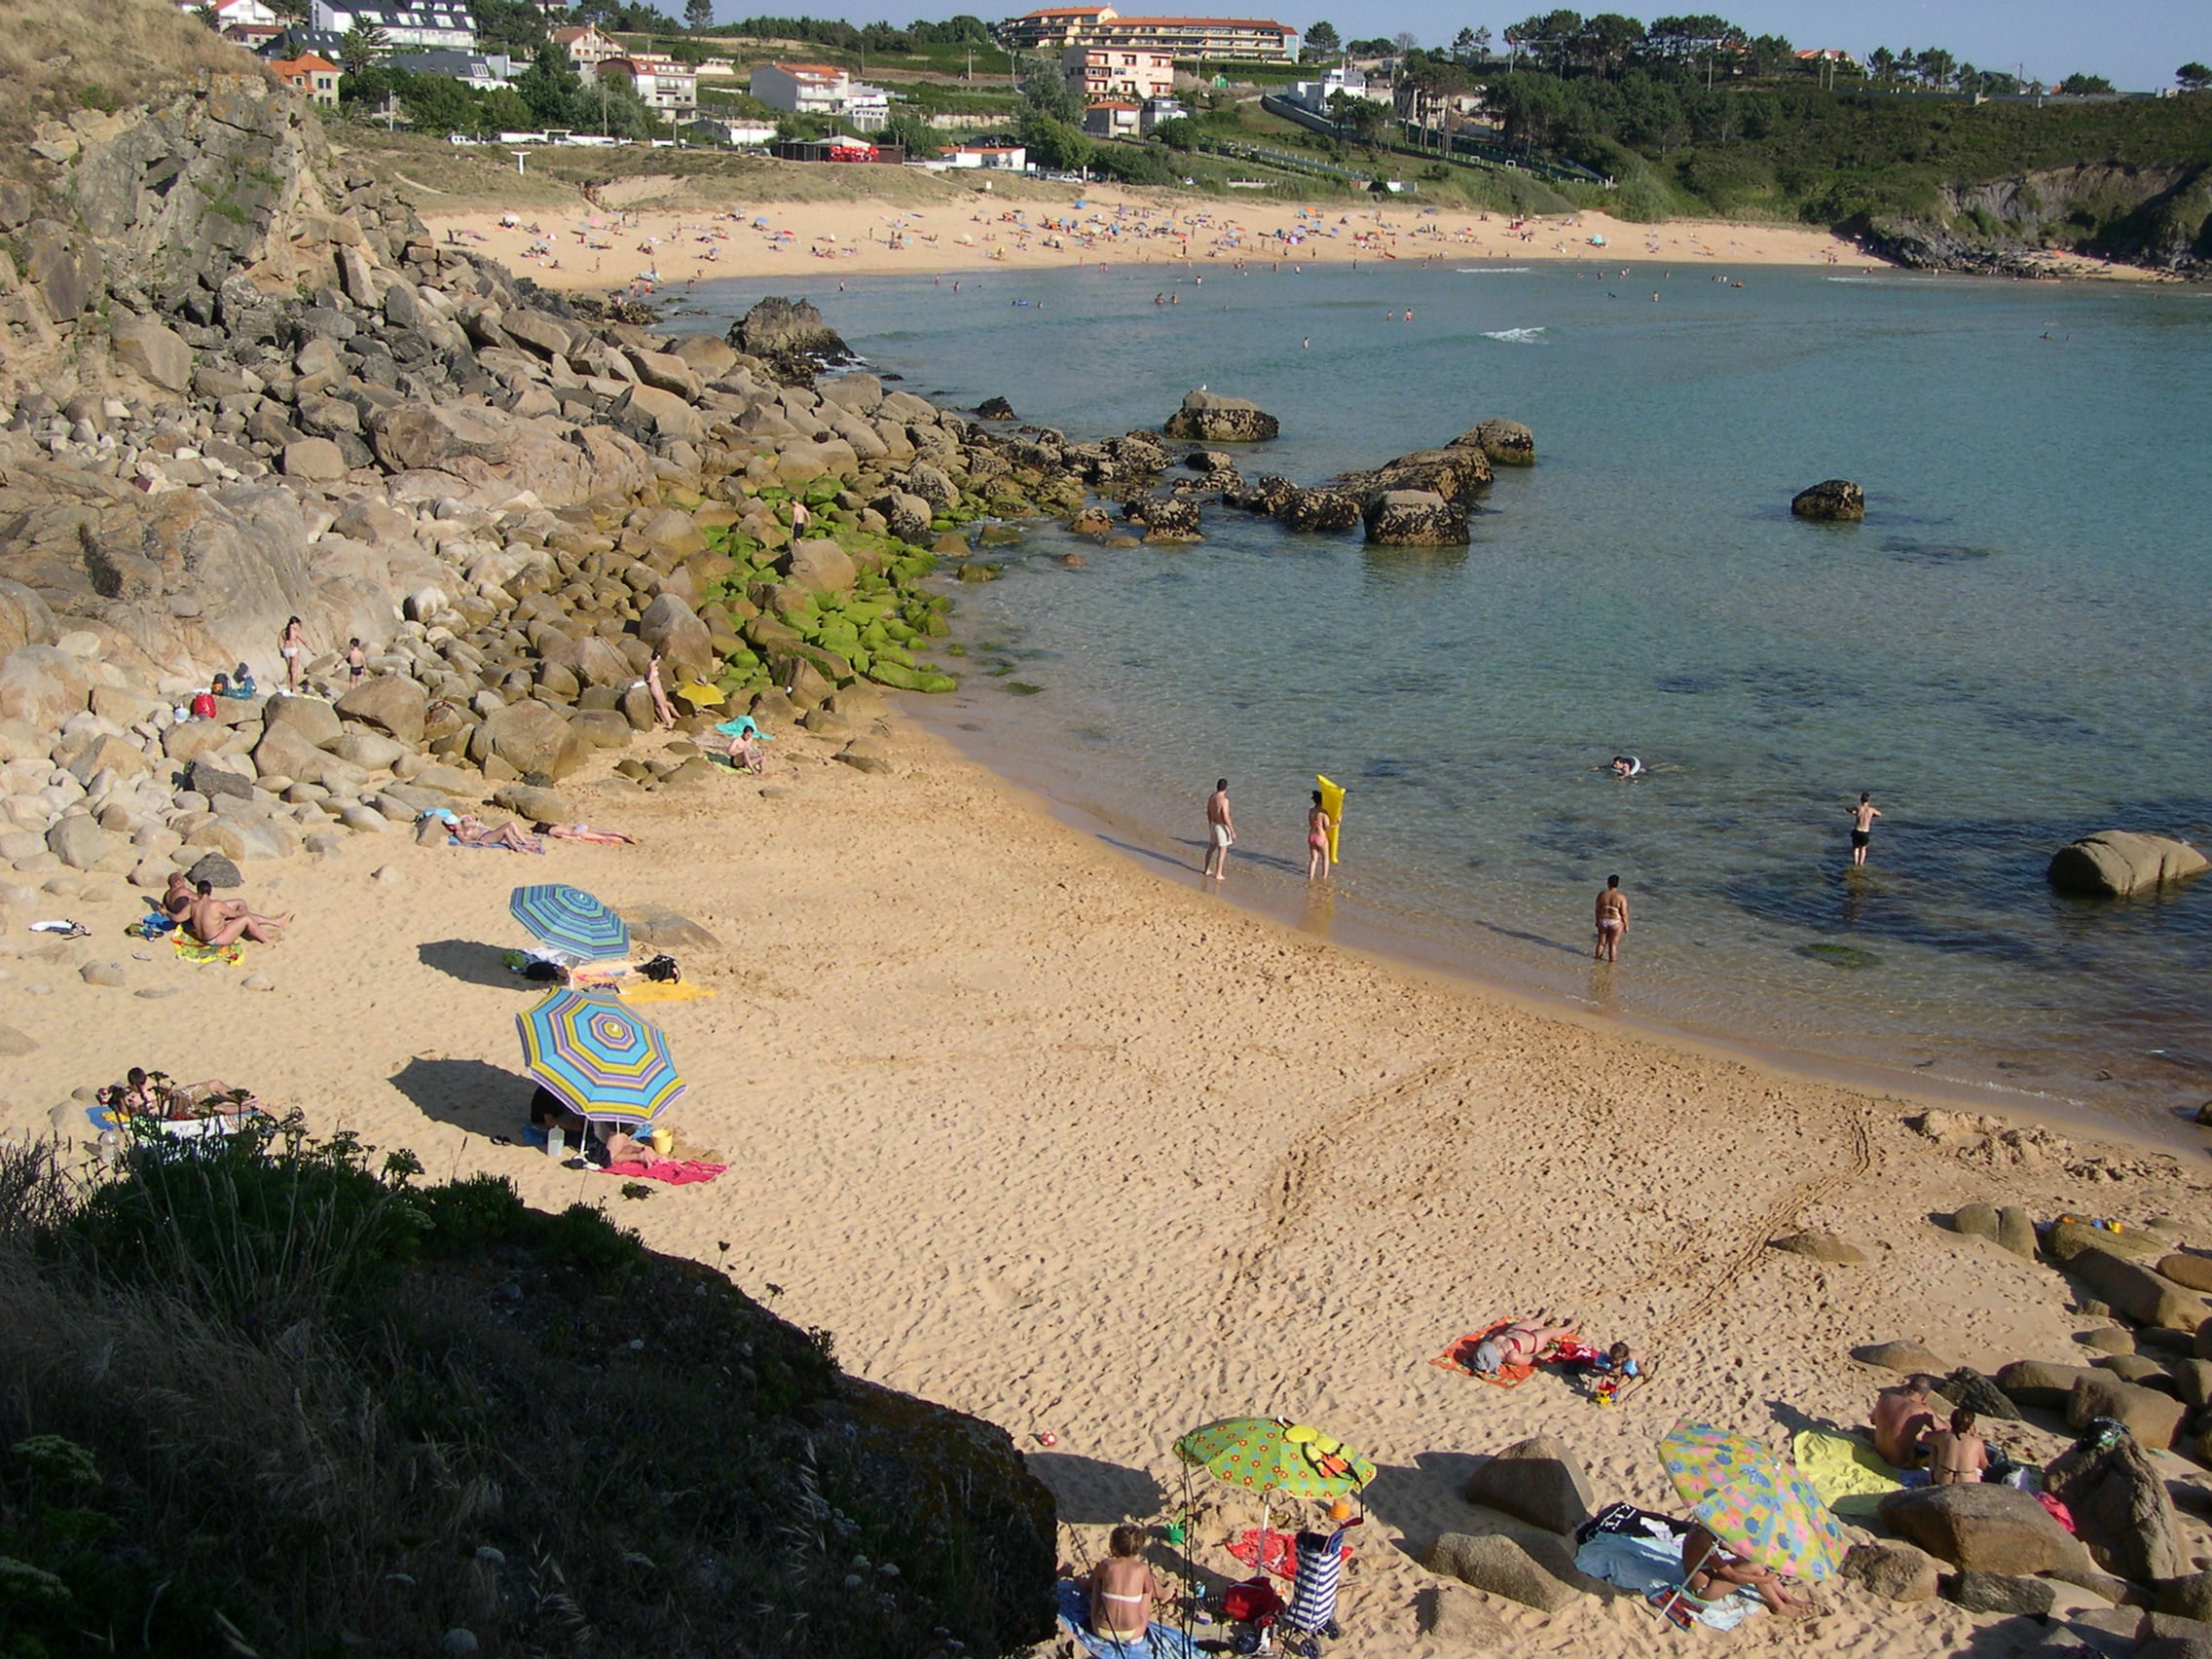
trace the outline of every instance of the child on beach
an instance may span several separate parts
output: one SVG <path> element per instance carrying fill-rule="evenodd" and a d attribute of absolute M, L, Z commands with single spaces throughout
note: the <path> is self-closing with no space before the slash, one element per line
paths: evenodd
<path fill-rule="evenodd" d="M 1610 1404 L 1615 1396 L 1630 1382 L 1640 1381 L 1644 1375 L 1640 1356 L 1626 1342 L 1614 1342 L 1605 1351 L 1591 1362 L 1589 1369 L 1593 1378 L 1592 1396 L 1598 1404 Z"/>

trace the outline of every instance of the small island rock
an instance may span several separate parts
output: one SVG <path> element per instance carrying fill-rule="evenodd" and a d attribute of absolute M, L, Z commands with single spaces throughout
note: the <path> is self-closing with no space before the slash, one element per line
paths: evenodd
<path fill-rule="evenodd" d="M 1819 483 L 1797 494 L 1790 502 L 1793 515 L 1806 519 L 1835 522 L 1858 522 L 1864 518 L 1864 500 L 1862 487 L 1853 481 L 1836 479 Z"/>
<path fill-rule="evenodd" d="M 1166 421 L 1162 429 L 1167 437 L 1203 442 L 1253 442 L 1271 440 L 1279 434 L 1279 422 L 1249 401 L 1213 394 L 1201 388 L 1186 394 L 1180 409 Z"/>
<path fill-rule="evenodd" d="M 2208 866 L 2208 860 L 2189 843 L 2171 837 L 2121 830 L 2108 830 L 2088 835 L 2059 850 L 2046 868 L 2046 880 L 2059 892 L 2097 898 L 2125 897 L 2201 875 Z"/>

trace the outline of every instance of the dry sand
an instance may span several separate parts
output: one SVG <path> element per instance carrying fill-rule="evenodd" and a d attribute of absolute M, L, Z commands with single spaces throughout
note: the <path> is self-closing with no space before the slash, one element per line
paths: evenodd
<path fill-rule="evenodd" d="M 332 862 L 249 866 L 251 900 L 302 914 L 290 939 L 235 969 L 189 967 L 121 934 L 135 906 L 50 902 L 94 926 L 92 940 L 50 946 L 9 915 L 0 1021 L 37 1034 L 39 1051 L 10 1063 L 0 1125 L 43 1130 L 54 1104 L 136 1063 L 232 1080 L 380 1148 L 411 1147 L 433 1173 L 501 1171 L 537 1205 L 598 1200 L 658 1248 L 719 1263 L 788 1318 L 831 1329 L 849 1369 L 1006 1424 L 1059 1497 L 1070 1557 L 1094 1554 L 1104 1523 L 1161 1515 L 1179 1490 L 1171 1439 L 1219 1416 L 1278 1412 L 1319 1422 L 1382 1465 L 1344 1612 L 1353 1652 L 1442 1657 L 1475 1645 L 1419 1634 L 1416 1548 L 1474 1519 L 1457 1494 L 1475 1456 L 1548 1431 L 1582 1455 L 1600 1499 L 1670 1500 L 1652 1446 L 1679 1415 L 1700 1417 L 1782 1445 L 1804 1419 L 1857 1423 L 1883 1376 L 1846 1357 L 1856 1343 L 1921 1336 L 1954 1364 L 2080 1358 L 2066 1286 L 2050 1270 L 1934 1226 L 1929 1215 L 1978 1198 L 2121 1216 L 2182 1215 L 2193 1242 L 2212 1242 L 2204 1193 L 2169 1157 L 2071 1146 L 2040 1132 L 1983 1151 L 1949 1149 L 1905 1125 L 1913 1102 L 1856 1094 L 1417 977 L 1235 908 L 1184 873 L 1132 865 L 905 723 L 896 726 L 892 775 L 861 775 L 805 733 L 778 733 L 770 776 L 646 797 L 616 782 L 577 790 L 588 817 L 642 835 L 639 849 L 558 847 L 544 859 L 358 838 Z M 734 1165 L 719 1181 L 625 1202 L 616 1182 L 490 1139 L 518 1134 L 525 1102 L 512 1018 L 530 993 L 498 965 L 515 882 L 572 880 L 622 907 L 657 901 L 695 917 L 727 946 L 684 963 L 718 996 L 655 1009 L 692 1084 L 674 1122 Z M 1510 1393 L 1430 1367 L 1431 1353 L 1493 1316 L 1570 1309 L 1593 1336 L 1638 1343 L 1657 1377 L 1618 1408 L 1597 1409 L 1549 1373 Z M 1754 1619 L 1725 1641 L 1905 1659 L 1963 1651 L 1980 1620 L 1943 1603 L 1897 1607 L 1840 1584 L 1812 1634 Z M 1449 1590 L 1530 1654 L 1641 1653 L 1658 1633 L 1635 1601 L 1586 1599 L 1554 1617 Z M 1868 1247 L 1871 1266 L 1826 1267 L 1766 1247 L 1775 1235 L 1831 1227 Z M 131 989 L 82 984 L 77 964 L 120 960 Z M 2000 1424 L 1995 1438 L 2039 1460 L 2060 1442 Z M 1200 1526 L 1197 1560 L 1225 1569 L 1220 1514 Z"/>
<path fill-rule="evenodd" d="M 597 208 L 579 199 L 566 214 L 538 206 L 442 214 L 425 209 L 424 220 L 441 240 L 452 236 L 553 289 L 605 292 L 654 273 L 663 285 L 700 278 L 767 276 L 812 283 L 829 275 L 942 274 L 1001 268 L 1047 269 L 1085 265 L 1209 266 L 1237 259 L 1319 263 L 1584 261 L 1610 270 L 1730 269 L 1781 265 L 1865 267 L 1879 263 L 1833 235 L 1798 227 L 1694 221 L 1641 225 L 1596 213 L 1532 219 L 1517 227 L 1506 216 L 1425 210 L 1413 203 L 1305 208 L 1245 200 L 1068 186 L 1054 199 L 1004 200 L 981 186 L 954 187 L 926 206 L 868 201 L 788 203 L 673 211 L 651 205 L 661 181 L 636 178 L 603 188 Z"/>

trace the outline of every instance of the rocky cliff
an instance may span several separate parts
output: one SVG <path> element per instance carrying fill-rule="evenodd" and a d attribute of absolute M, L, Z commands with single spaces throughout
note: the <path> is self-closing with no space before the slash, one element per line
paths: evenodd
<path fill-rule="evenodd" d="M 1861 231 L 1872 251 L 1914 268 L 2019 276 L 2047 276 L 2051 254 L 2083 254 L 2190 277 L 2212 277 L 2212 164 L 2129 166 L 2096 164 L 2047 169 L 1990 182 L 1947 184 L 1936 215 L 1871 219 Z"/>

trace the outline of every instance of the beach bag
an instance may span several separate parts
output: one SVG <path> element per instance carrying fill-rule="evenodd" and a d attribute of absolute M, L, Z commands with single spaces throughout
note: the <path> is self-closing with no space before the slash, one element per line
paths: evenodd
<path fill-rule="evenodd" d="M 674 958 L 664 953 L 656 956 L 641 965 L 639 972 L 642 977 L 649 980 L 664 982 L 680 982 L 681 971 Z"/>

